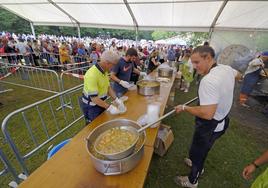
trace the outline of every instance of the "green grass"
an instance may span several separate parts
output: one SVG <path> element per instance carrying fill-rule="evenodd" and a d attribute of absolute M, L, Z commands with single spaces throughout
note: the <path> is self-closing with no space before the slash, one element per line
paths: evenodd
<path fill-rule="evenodd" d="M 249 135 L 243 126 L 237 121 L 235 117 L 231 117 L 230 127 L 226 133 L 221 138 L 217 140 L 210 152 L 205 163 L 205 173 L 199 178 L 199 188 L 241 188 L 250 187 L 251 181 L 247 182 L 242 178 L 241 174 L 244 167 L 263 152 L 265 147 L 265 142 L 261 146 L 256 143 L 257 138 L 253 135 Z M 190 146 L 194 129 L 194 117 L 187 113 L 183 113 L 178 115 L 174 115 L 164 120 L 163 123 L 171 126 L 174 134 L 175 140 L 164 157 L 160 157 L 154 154 L 151 162 L 150 167 L 145 184 L 145 188 L 160 188 L 179 187 L 173 182 L 173 178 L 178 174 L 183 175 L 187 175 L 190 170 L 183 162 L 183 158 L 188 157 L 188 150 Z M 174 104 L 181 104 L 196 96 L 196 86 L 192 86 L 190 92 L 186 94 L 182 92 L 176 92 Z M 255 175 L 263 171 L 265 167 L 264 167 L 256 172 Z M 170 110 L 170 106 L 166 111 Z"/>
<path fill-rule="evenodd" d="M 4 118 L 10 113 L 18 109 L 43 99 L 53 95 L 52 93 L 45 92 L 8 84 L 2 84 L 5 88 L 12 89 L 13 91 L 1 94 L 0 102 L 4 104 L 0 108 L 0 119 L 1 125 Z M 61 129 L 78 117 L 81 116 L 81 112 L 79 108 L 78 100 L 78 96 L 81 96 L 82 88 L 70 96 L 74 107 L 74 113 L 67 108 L 65 108 L 66 120 L 64 119 L 63 110 L 56 111 L 56 108 L 61 104 L 58 98 L 50 101 L 51 105 L 56 117 L 54 121 L 48 102 L 45 103 L 38 106 L 48 130 L 48 134 L 51 136 L 57 132 L 57 124 L 60 130 Z M 21 113 L 12 116 L 8 123 L 8 131 L 19 150 L 20 153 L 24 155 L 34 149 L 35 145 L 30 136 L 24 123 L 23 118 Z M 44 147 L 38 151 L 25 162 L 29 171 L 32 172 L 46 160 L 47 154 L 47 150 L 51 145 L 55 145 L 64 140 L 73 136 L 84 127 L 84 119 L 82 119 L 69 129 L 49 143 Z M 35 107 L 25 111 L 25 114 L 30 125 L 33 130 L 33 134 L 36 139 L 38 144 L 40 144 L 48 139 L 46 135 L 38 113 Z M 18 173 L 22 171 L 7 143 L 5 141 L 1 131 L 0 136 L 0 147 L 4 152 Z M 64 88 L 67 89 L 83 83 L 80 79 L 65 76 Z M 9 175 L 1 177 L 0 187 L 7 187 L 8 182 L 13 178 Z M 18 83 L 25 84 L 26 80 L 21 80 L 19 75 L 8 78 L 9 81 L 14 80 Z M 51 79 L 45 75 L 38 75 L 40 80 L 44 79 L 46 80 Z M 40 86 L 44 88 L 45 82 L 41 82 Z M 0 161 L 0 170 L 3 170 L 3 165 Z M 64 100 L 69 101 L 69 97 L 67 95 Z M 37 78 L 37 74 L 35 75 L 29 79 Z"/>

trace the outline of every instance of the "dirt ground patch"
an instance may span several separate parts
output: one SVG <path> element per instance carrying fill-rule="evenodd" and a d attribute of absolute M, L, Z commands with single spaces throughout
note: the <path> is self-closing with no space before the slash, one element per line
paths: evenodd
<path fill-rule="evenodd" d="M 268 116 L 263 114 L 262 111 L 263 110 L 265 105 L 267 105 L 268 101 L 268 97 L 257 98 L 255 97 L 250 97 L 249 102 L 249 103 L 251 107 L 247 108 L 240 106 L 238 102 L 240 89 L 240 85 L 238 85 L 235 89 L 234 103 L 232 107 L 231 113 L 231 117 L 235 119 L 236 121 L 240 122 L 243 127 L 245 128 L 244 130 L 250 135 L 256 139 L 256 141 L 259 145 L 267 148 L 268 142 Z"/>

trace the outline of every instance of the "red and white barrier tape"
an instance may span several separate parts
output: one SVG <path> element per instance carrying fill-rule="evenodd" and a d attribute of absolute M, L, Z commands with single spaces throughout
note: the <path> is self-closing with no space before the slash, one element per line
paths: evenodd
<path fill-rule="evenodd" d="M 71 63 L 65 64 L 53 65 L 54 64 L 49 65 L 51 64 L 47 64 L 46 66 L 37 66 L 35 67 L 47 67 L 47 66 L 52 67 L 73 67 L 71 66 L 86 64 L 86 63 L 90 64 L 90 63 L 86 61 L 86 62 Z"/>
<path fill-rule="evenodd" d="M 77 74 L 73 73 L 64 73 L 64 74 L 78 78 L 82 80 L 84 80 L 84 75 Z"/>

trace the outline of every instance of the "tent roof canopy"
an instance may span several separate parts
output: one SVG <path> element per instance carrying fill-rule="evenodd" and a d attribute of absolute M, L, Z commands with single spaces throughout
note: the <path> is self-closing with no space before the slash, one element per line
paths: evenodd
<path fill-rule="evenodd" d="M 208 32 L 214 29 L 225 30 L 268 30 L 268 1 L 254 0 L 203 0 L 0 0 L 0 6 L 22 17 L 36 25 L 49 25 L 70 26 L 91 27 L 113 28 L 126 29 L 153 30 L 193 31 L 197 31 Z"/>

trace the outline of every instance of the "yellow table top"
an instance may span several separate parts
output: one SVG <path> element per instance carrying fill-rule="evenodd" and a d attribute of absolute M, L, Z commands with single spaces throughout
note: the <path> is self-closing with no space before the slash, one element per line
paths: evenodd
<path fill-rule="evenodd" d="M 125 102 L 128 111 L 125 114 L 113 116 L 106 112 L 103 113 L 87 126 L 80 131 L 77 135 L 72 138 L 71 142 L 64 147 L 56 154 L 37 169 L 23 182 L 18 186 L 21 188 L 57 188 L 61 187 L 68 188 L 83 188 L 88 187 L 92 188 L 109 187 L 131 187 L 135 188 L 143 186 L 151 160 L 154 148 L 154 142 L 157 136 L 158 128 L 148 128 L 146 131 L 146 140 L 144 148 L 144 154 L 141 160 L 137 166 L 129 172 L 121 175 L 111 176 L 106 176 L 95 170 L 89 155 L 87 152 L 85 139 L 94 128 L 107 121 L 118 118 L 124 118 L 136 121 L 142 115 L 146 113 L 147 108 L 147 104 L 153 101 L 153 97 L 148 97 L 137 94 L 137 91 L 128 91 L 125 95 L 129 97 L 127 102 Z M 161 98 L 160 115 L 163 115 L 165 108 L 174 79 L 174 77 L 169 83 L 161 84 L 160 96 L 154 98 Z"/>

